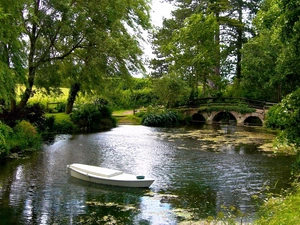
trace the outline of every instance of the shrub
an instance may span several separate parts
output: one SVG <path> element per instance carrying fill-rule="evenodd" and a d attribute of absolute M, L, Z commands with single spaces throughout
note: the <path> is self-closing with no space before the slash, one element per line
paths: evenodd
<path fill-rule="evenodd" d="M 0 115 L 0 119 L 6 124 L 11 127 L 14 127 L 17 123 L 17 122 L 22 120 L 26 120 L 38 127 L 42 125 L 45 118 L 44 119 L 44 114 L 45 112 L 43 106 L 40 104 L 36 103 L 31 105 L 27 105 L 24 109 L 20 110 L 16 109 L 16 110 L 11 111 L 8 109 L 4 109 Z"/>
<path fill-rule="evenodd" d="M 175 126 L 179 124 L 179 123 L 183 121 L 182 117 L 178 112 L 170 111 L 166 111 L 168 112 L 156 113 L 149 113 L 144 116 L 142 120 L 142 124 L 146 126 Z"/>
<path fill-rule="evenodd" d="M 71 121 L 75 123 L 80 129 L 83 129 L 91 131 L 100 130 L 101 128 L 101 120 L 104 119 L 112 119 L 112 113 L 110 109 L 106 106 L 97 105 L 93 104 L 85 104 L 81 106 L 76 110 L 75 109 L 71 115 L 70 114 Z"/>
<path fill-rule="evenodd" d="M 52 132 L 53 131 L 57 133 L 71 133 L 76 131 L 77 129 L 76 124 L 75 126 L 72 122 L 65 120 L 63 120 L 59 122 L 55 122 L 53 128 Z"/>
<path fill-rule="evenodd" d="M 60 103 L 56 108 L 57 112 L 65 112 L 66 104 L 67 103 Z"/>
<path fill-rule="evenodd" d="M 199 111 L 202 112 L 207 112 L 220 111 L 224 111 L 228 112 L 231 111 L 235 111 L 240 113 L 243 114 L 255 112 L 256 110 L 252 108 L 250 108 L 246 105 L 241 103 L 237 104 L 239 105 L 231 106 L 214 105 L 210 106 L 203 106 L 199 107 Z"/>
<path fill-rule="evenodd" d="M 51 117 L 46 117 L 42 127 L 43 132 L 50 132 L 54 131 L 55 117 L 53 116 L 49 116 Z"/>
<path fill-rule="evenodd" d="M 273 129 L 281 129 L 281 130 L 285 128 L 286 127 L 288 118 L 284 115 L 285 113 L 283 108 L 279 105 L 280 104 L 272 106 L 269 110 L 266 116 L 266 126 Z"/>
<path fill-rule="evenodd" d="M 300 146 L 300 87 L 299 89 L 287 96 L 276 106 L 270 109 L 268 113 L 267 120 L 267 126 L 273 128 L 279 128 L 283 130 L 278 137 L 278 143 L 286 143 L 290 145 L 294 145 L 297 150 Z"/>
<path fill-rule="evenodd" d="M 10 127 L 0 122 L 0 159 L 2 159 L 6 157 L 9 154 L 10 146 L 8 142 L 9 139 L 10 141 L 11 136 L 13 132 L 13 131 Z"/>
<path fill-rule="evenodd" d="M 35 150 L 40 148 L 42 144 L 42 139 L 40 135 L 37 131 L 35 127 L 29 122 L 24 120 L 20 122 L 14 127 L 14 133 L 12 136 L 11 141 L 10 139 L 12 149 L 23 151 L 21 150 Z"/>

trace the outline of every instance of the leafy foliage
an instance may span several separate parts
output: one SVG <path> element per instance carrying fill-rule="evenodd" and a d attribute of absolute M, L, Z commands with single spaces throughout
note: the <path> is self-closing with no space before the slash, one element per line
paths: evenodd
<path fill-rule="evenodd" d="M 243 114 L 255 112 L 256 110 L 252 108 L 250 108 L 246 105 L 241 104 L 234 106 L 216 106 L 218 105 L 212 106 L 201 106 L 199 109 L 200 112 L 207 112 L 220 111 L 224 111 L 228 112 L 231 111 L 235 111 Z"/>
<path fill-rule="evenodd" d="M 227 79 L 235 75 L 240 79 L 241 73 L 241 49 L 243 45 L 254 33 L 251 25 L 251 21 L 257 11 L 260 0 L 253 0 L 225 1 L 227 0 L 211 1 L 206 0 L 198 1 L 168 0 L 176 5 L 176 9 L 172 13 L 172 18 L 163 20 L 163 27 L 157 30 L 153 36 L 154 52 L 157 57 L 151 61 L 153 72 L 151 76 L 156 78 L 164 76 L 174 70 L 181 75 L 192 90 L 192 97 L 198 98 L 198 86 L 202 85 L 203 97 L 209 96 L 210 89 L 217 91 L 223 90 Z"/>
<path fill-rule="evenodd" d="M 14 128 L 14 133 L 9 141 L 11 148 L 15 151 L 19 150 L 17 151 L 23 150 L 21 151 L 28 150 L 35 150 L 40 149 L 40 148 L 42 144 L 42 139 L 36 128 L 29 122 L 24 120 L 23 120 L 17 124 Z"/>
<path fill-rule="evenodd" d="M 272 106 L 269 110 L 266 116 L 266 126 L 273 129 L 278 129 L 282 130 L 286 128 L 287 123 L 287 119 L 288 119 L 285 114 L 283 109 L 280 104 Z"/>
<path fill-rule="evenodd" d="M 167 127 L 171 126 L 175 126 L 182 122 L 182 117 L 178 112 L 172 111 L 165 111 L 167 112 L 157 113 L 147 113 L 147 114 L 143 116 L 142 123 L 143 125 L 148 126 L 152 126 L 156 127 L 167 126 Z"/>
<path fill-rule="evenodd" d="M 77 131 L 77 129 L 78 129 L 76 125 L 70 121 L 66 120 L 63 120 L 59 122 L 55 122 L 54 124 L 53 131 L 56 133 L 69 134 Z"/>
<path fill-rule="evenodd" d="M 154 85 L 154 91 L 158 97 L 158 102 L 163 105 L 167 108 L 171 108 L 182 104 L 186 104 L 187 103 L 189 98 L 190 92 L 191 91 L 186 82 L 184 82 L 177 74 L 173 73 L 170 73 L 172 74 L 168 74 L 168 76 L 164 76 L 163 78 L 155 80 Z"/>
<path fill-rule="evenodd" d="M 278 138 L 279 143 L 286 143 L 291 145 L 295 145 L 296 149 L 300 147 L 300 87 L 297 90 L 290 94 L 285 97 L 278 105 L 273 107 L 270 111 L 267 116 L 267 121 L 266 125 L 269 127 L 283 129 L 281 133 Z"/>
<path fill-rule="evenodd" d="M 13 130 L 8 126 L 0 122 L 0 160 L 7 156 L 8 155 L 10 148 L 10 144 L 9 146 L 8 139 L 9 141 L 13 132 Z"/>
<path fill-rule="evenodd" d="M 300 84 L 299 73 L 300 69 L 299 64 L 299 42 L 300 38 L 299 33 L 300 29 L 299 10 L 299 1 L 271 0 L 262 1 L 261 7 L 253 23 L 257 30 L 257 35 L 244 45 L 243 52 L 243 58 L 242 62 L 243 76 L 241 80 L 241 89 L 244 90 L 245 97 L 275 101 L 280 101 L 283 97 L 297 89 Z"/>
<path fill-rule="evenodd" d="M 57 133 L 65 133 L 63 134 L 69 133 L 67 134 L 77 131 L 77 128 L 75 124 L 68 120 L 64 119 L 58 121 L 53 115 L 51 116 L 46 117 L 45 121 L 44 121 L 42 129 L 41 129 L 43 133 L 52 133 L 50 132 Z"/>
<path fill-rule="evenodd" d="M 41 104 L 37 103 L 35 103 L 31 105 L 27 105 L 24 109 L 16 109 L 12 111 L 8 110 L 9 109 L 4 109 L 0 115 L 0 118 L 3 122 L 11 127 L 14 127 L 17 123 L 19 121 L 23 120 L 27 120 L 31 123 L 38 127 L 42 124 L 45 118 L 44 117 L 44 112 L 45 114 L 44 108 Z"/>
<path fill-rule="evenodd" d="M 109 119 L 113 121 L 112 117 L 112 113 L 110 109 L 106 106 L 101 106 L 89 103 L 81 105 L 78 109 L 76 109 L 70 116 L 71 120 L 81 129 L 92 131 L 99 130 L 101 127 L 101 122 L 105 119 Z"/>

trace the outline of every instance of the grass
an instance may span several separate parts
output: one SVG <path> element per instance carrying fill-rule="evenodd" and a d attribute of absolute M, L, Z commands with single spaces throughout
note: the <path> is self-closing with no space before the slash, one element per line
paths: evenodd
<path fill-rule="evenodd" d="M 295 191 L 290 193 L 286 196 L 282 196 L 274 198 L 274 197 L 269 198 L 261 209 L 259 220 L 255 221 L 255 224 L 262 225 L 280 225 L 278 224 L 287 225 L 295 225 L 300 224 L 300 187 L 298 186 Z"/>
<path fill-rule="evenodd" d="M 34 96 L 30 97 L 28 103 L 32 104 L 35 103 L 39 103 L 45 106 L 45 108 L 47 107 L 47 103 L 67 103 L 67 101 L 69 93 L 69 88 L 59 88 L 60 92 L 54 93 L 45 93 L 47 92 L 43 89 L 38 89 L 34 88 L 34 92 L 35 92 Z M 93 97 L 89 96 L 84 96 L 80 94 L 76 97 L 76 104 L 80 104 L 88 102 L 90 102 Z M 55 107 L 57 105 L 49 105 L 49 108 Z"/>
<path fill-rule="evenodd" d="M 34 89 L 35 93 L 29 100 L 29 103 L 35 103 L 37 102 L 45 106 L 46 108 L 47 103 L 63 102 L 67 102 L 67 101 L 69 90 L 68 88 L 60 88 L 61 93 L 56 93 L 46 94 L 44 89 Z"/>
<path fill-rule="evenodd" d="M 141 123 L 142 118 L 138 117 L 134 115 L 133 114 L 133 110 L 118 110 L 113 112 L 113 116 L 117 119 L 117 123 L 120 124 L 140 125 Z"/>
<path fill-rule="evenodd" d="M 63 113 L 46 113 L 45 116 L 48 117 L 53 116 L 55 117 L 55 121 L 59 123 L 63 121 L 63 120 L 68 121 L 72 122 L 71 121 L 69 115 L 70 114 L 66 114 L 62 112 Z"/>
<path fill-rule="evenodd" d="M 115 113 L 113 113 L 113 116 L 117 119 L 117 123 L 120 124 L 121 124 L 140 125 L 141 123 L 142 118 L 135 116 L 131 113 L 130 115 L 128 110 L 120 110 Z M 63 120 L 71 122 L 69 114 L 66 114 L 63 112 L 59 113 L 46 113 L 45 116 L 47 117 L 54 116 L 55 118 L 56 123 L 61 123 Z"/>

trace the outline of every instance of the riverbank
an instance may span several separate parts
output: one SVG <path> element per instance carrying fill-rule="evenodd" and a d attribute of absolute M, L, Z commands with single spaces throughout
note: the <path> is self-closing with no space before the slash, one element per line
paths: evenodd
<path fill-rule="evenodd" d="M 265 201 L 264 205 L 260 207 L 259 217 L 254 224 L 261 225 L 276 225 L 280 224 L 289 225 L 293 225 L 300 224 L 300 206 L 299 208 L 300 202 L 300 190 L 299 183 L 297 183 L 293 190 L 285 191 L 285 194 L 275 197 L 270 197 Z"/>

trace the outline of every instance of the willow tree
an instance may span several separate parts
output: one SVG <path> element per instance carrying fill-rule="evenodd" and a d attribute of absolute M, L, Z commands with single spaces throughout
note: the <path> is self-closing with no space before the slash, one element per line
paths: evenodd
<path fill-rule="evenodd" d="M 7 103 L 9 101 L 11 101 L 11 108 L 14 109 L 16 105 L 16 98 L 14 90 L 16 84 L 24 83 L 26 71 L 24 67 L 25 65 L 24 61 L 25 57 L 24 48 L 24 44 L 20 38 L 22 31 L 20 27 L 16 24 L 14 20 L 14 16 L 18 13 L 16 8 L 12 7 L 11 2 L 6 1 L 1 3 L 0 6 L 4 7 L 0 9 L 0 82 L 0 100 Z"/>
<path fill-rule="evenodd" d="M 87 32 L 84 42 L 85 44 L 83 48 L 74 50 L 74 56 L 67 60 L 67 68 L 74 67 L 70 70 L 63 67 L 66 65 L 62 66 L 60 71 L 67 79 L 71 85 L 66 109 L 66 113 L 71 113 L 73 104 L 79 91 L 83 93 L 93 94 L 102 92 L 107 81 L 110 82 L 111 78 L 119 77 L 129 81 L 132 74 L 142 72 L 144 68 L 141 58 L 143 53 L 139 46 L 139 42 L 141 30 L 150 28 L 149 15 L 149 7 L 146 1 L 111 1 L 107 0 L 91 4 L 91 2 L 81 2 L 83 8 L 87 8 L 90 11 L 95 12 L 90 15 L 90 20 L 85 26 L 89 28 L 92 32 Z"/>
<path fill-rule="evenodd" d="M 131 27 L 131 32 L 135 31 L 136 26 L 141 26 L 143 29 L 149 27 L 149 17 L 148 12 L 149 8 L 147 0 L 131 1 L 124 2 L 120 0 L 112 1 L 107 0 L 101 1 L 92 0 L 86 1 L 62 0 L 58 1 L 54 0 L 28 0 L 10 1 L 0 0 L 0 5 L 3 5 L 3 12 L 9 14 L 11 9 L 16 13 L 10 18 L 12 27 L 7 27 L 8 31 L 18 26 L 20 30 L 19 36 L 14 37 L 15 40 L 22 40 L 23 45 L 18 46 L 20 52 L 26 53 L 26 57 L 23 61 L 24 67 L 27 71 L 24 91 L 21 96 L 21 100 L 18 105 L 19 110 L 24 108 L 33 93 L 33 86 L 46 88 L 47 90 L 59 86 L 62 82 L 72 85 L 77 81 L 91 84 L 100 77 L 106 75 L 110 75 L 116 72 L 123 74 L 129 75 L 130 71 L 142 67 L 138 57 L 141 53 L 137 41 L 134 37 L 138 38 L 138 35 L 130 35 L 126 28 Z M 72 77 L 61 72 L 66 59 L 68 66 L 73 65 L 70 71 L 79 70 L 77 71 L 85 76 L 81 78 L 76 74 Z M 124 38 L 128 38 L 128 44 L 124 42 Z M 113 58 L 111 51 L 115 53 Z M 90 85 L 91 88 L 97 85 Z M 122 37 L 122 41 L 117 40 Z"/>

